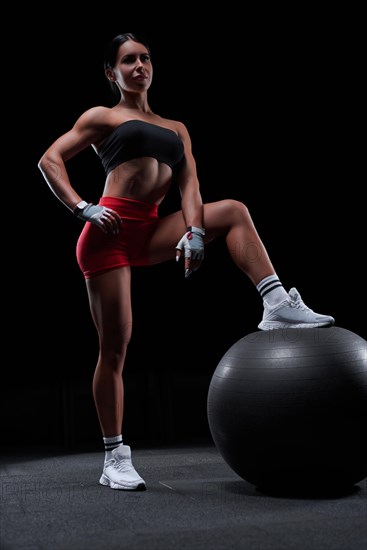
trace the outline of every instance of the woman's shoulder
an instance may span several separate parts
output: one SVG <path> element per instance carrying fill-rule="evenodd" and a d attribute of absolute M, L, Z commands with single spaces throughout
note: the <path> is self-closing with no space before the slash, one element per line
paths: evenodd
<path fill-rule="evenodd" d="M 85 111 L 79 118 L 77 122 L 79 126 L 99 127 L 104 126 L 108 126 L 113 116 L 112 109 L 107 107 L 101 106 L 95 106 Z"/>

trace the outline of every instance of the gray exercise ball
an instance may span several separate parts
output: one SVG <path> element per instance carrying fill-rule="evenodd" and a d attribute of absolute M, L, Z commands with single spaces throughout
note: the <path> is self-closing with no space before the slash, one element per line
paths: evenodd
<path fill-rule="evenodd" d="M 367 476 L 366 422 L 367 414 L 367 343 L 364 338 L 346 329 L 334 326 L 326 328 L 259 331 L 246 335 L 229 348 L 216 367 L 209 386 L 207 406 L 209 428 L 216 447 L 226 462 L 239 476 L 260 488 L 303 487 L 327 488 L 349 486 L 359 482 Z"/>

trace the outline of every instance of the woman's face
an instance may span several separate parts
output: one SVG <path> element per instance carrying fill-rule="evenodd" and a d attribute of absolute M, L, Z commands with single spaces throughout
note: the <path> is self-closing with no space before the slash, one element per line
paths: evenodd
<path fill-rule="evenodd" d="M 137 42 L 128 39 L 119 49 L 117 54 L 115 66 L 107 72 L 108 78 L 117 83 L 119 87 L 122 91 L 137 92 L 141 92 L 147 90 L 150 86 L 152 81 L 153 71 L 149 53 L 145 46 Z"/>

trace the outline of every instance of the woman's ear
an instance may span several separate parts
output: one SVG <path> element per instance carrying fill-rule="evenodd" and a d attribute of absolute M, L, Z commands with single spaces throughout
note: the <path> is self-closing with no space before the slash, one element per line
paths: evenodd
<path fill-rule="evenodd" d="M 105 72 L 106 76 L 111 82 L 115 82 L 116 80 L 116 78 L 113 70 L 111 69 L 107 69 Z"/>

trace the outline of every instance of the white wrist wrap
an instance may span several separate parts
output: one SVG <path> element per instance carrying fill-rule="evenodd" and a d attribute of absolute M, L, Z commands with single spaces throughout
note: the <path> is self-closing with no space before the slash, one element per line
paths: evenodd
<path fill-rule="evenodd" d="M 187 231 L 190 232 L 202 235 L 204 236 L 205 234 L 205 229 L 200 227 L 193 226 L 189 226 L 188 228 L 187 226 Z"/>
<path fill-rule="evenodd" d="M 73 211 L 75 213 L 79 211 L 77 210 L 82 210 L 89 204 L 86 201 L 82 200 L 76 205 Z"/>

